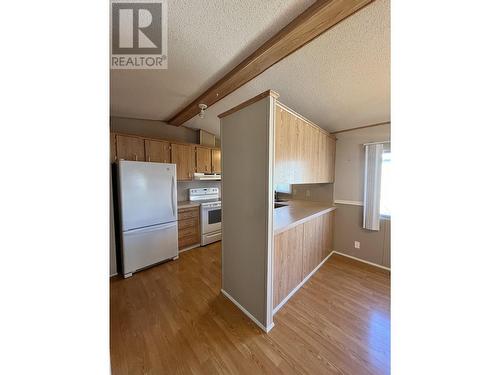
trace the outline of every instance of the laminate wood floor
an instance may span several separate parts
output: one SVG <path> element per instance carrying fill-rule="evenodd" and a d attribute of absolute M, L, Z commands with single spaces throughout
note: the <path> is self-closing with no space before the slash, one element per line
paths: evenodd
<path fill-rule="evenodd" d="M 378 374 L 390 374 L 390 276 L 388 272 L 339 256 L 332 256 L 274 317 L 275 326 L 269 334 L 264 333 L 221 293 L 221 242 L 181 253 L 179 260 L 165 263 L 138 273 L 128 279 L 114 278 L 110 285 L 111 304 L 110 339 L 112 374 Z"/>

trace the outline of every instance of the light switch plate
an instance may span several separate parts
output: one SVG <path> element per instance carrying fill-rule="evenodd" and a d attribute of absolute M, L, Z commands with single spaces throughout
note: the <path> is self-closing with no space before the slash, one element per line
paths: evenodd
<path fill-rule="evenodd" d="M 354 241 L 354 246 L 356 249 L 360 249 L 360 242 L 358 241 Z"/>

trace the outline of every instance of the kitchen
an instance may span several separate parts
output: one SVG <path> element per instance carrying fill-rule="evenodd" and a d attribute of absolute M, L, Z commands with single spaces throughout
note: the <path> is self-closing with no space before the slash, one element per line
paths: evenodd
<path fill-rule="evenodd" d="M 388 108 L 388 44 L 389 4 L 384 0 L 378 0 L 357 13 L 355 5 L 340 16 L 334 3 L 295 4 L 296 18 L 283 16 L 281 28 L 274 24 L 276 39 L 270 38 L 241 61 L 217 79 L 216 64 L 206 64 L 205 49 L 188 48 L 174 39 L 169 69 L 145 72 L 112 69 L 110 135 L 113 207 L 110 254 L 111 330 L 110 350 L 113 373 L 173 372 L 182 373 L 262 373 L 323 373 L 329 367 L 317 358 L 326 357 L 346 373 L 387 373 L 389 368 L 390 296 L 390 272 L 377 264 L 362 268 L 370 246 L 382 247 L 373 239 L 385 236 L 387 225 L 371 233 L 345 213 L 353 208 L 338 199 L 336 189 L 338 182 L 348 187 L 358 182 L 342 173 L 338 179 L 336 168 L 352 159 L 337 136 L 337 131 L 357 132 L 357 126 L 384 126 L 379 141 L 390 142 L 390 118 Z M 375 37 L 367 44 L 371 58 L 369 66 L 355 58 L 339 59 L 363 33 L 341 43 L 336 40 L 344 27 L 358 31 L 361 24 Z M 363 96 L 333 88 L 351 87 L 353 74 L 379 79 L 382 84 L 370 86 Z M 373 348 L 369 330 L 372 311 L 380 315 L 380 334 L 375 337 L 381 352 L 375 360 L 366 354 Z M 228 47 L 223 43 L 238 37 L 218 34 L 210 40 L 210 50 L 218 53 Z M 349 224 L 361 231 L 363 252 L 350 249 L 358 234 L 342 230 Z M 352 109 L 366 100 L 372 104 L 364 106 L 365 119 L 358 118 Z M 341 347 L 356 352 L 360 359 L 349 361 Z M 194 11 L 191 5 L 172 4 L 173 12 L 181 12 L 184 6 Z M 147 218 L 131 227 L 127 222 L 138 217 Z M 330 67 L 349 72 L 345 75 L 334 74 Z M 231 4 L 236 12 L 243 12 L 244 5 Z M 361 337 L 359 346 L 353 345 L 352 337 Z M 363 146 L 355 142 L 356 152 L 364 152 Z M 182 25 L 175 25 L 173 31 L 188 30 Z M 202 37 L 184 36 L 192 43 Z M 360 277 L 375 282 L 359 284 Z M 379 19 L 381 27 L 366 21 Z M 211 30 L 214 22 L 201 22 Z M 258 2 L 262 7 L 273 6 L 266 2 Z M 380 102 L 369 99 L 378 94 Z M 200 84 L 208 78 L 212 85 Z M 349 20 L 336 25 L 345 16 Z M 337 322 L 344 322 L 339 332 Z M 353 319 L 363 324 L 352 325 Z M 350 302 L 355 295 L 356 306 Z"/>
<path fill-rule="evenodd" d="M 110 136 L 110 159 L 114 177 L 113 190 L 115 194 L 114 205 L 117 209 L 112 213 L 111 222 L 116 231 L 111 241 L 110 260 L 118 259 L 121 263 L 110 264 L 110 276 L 116 275 L 118 270 L 127 277 L 136 271 L 168 259 L 178 259 L 178 253 L 221 240 L 221 206 L 220 195 L 221 163 L 221 149 L 215 146 L 215 136 L 199 129 L 197 138 L 201 143 L 193 144 L 163 139 L 146 138 L 133 135 L 113 132 Z M 163 225 L 169 222 L 177 222 L 174 235 L 168 234 L 166 228 L 160 226 L 158 233 L 151 235 L 152 241 L 158 241 L 158 235 L 164 239 L 156 245 L 166 250 L 154 249 L 146 236 L 142 238 L 142 242 L 138 243 L 128 251 L 126 244 L 127 232 L 136 233 L 139 228 L 151 228 L 155 225 Z M 170 172 L 164 171 L 165 177 L 155 177 L 154 166 L 159 163 L 176 167 Z M 138 259 L 133 253 L 142 252 L 149 247 L 155 256 L 148 257 L 145 253 L 143 259 Z M 138 189 L 138 179 L 147 179 L 150 186 L 142 191 Z M 133 225 L 125 222 L 136 219 L 142 216 L 142 221 Z M 156 210 L 163 208 L 163 212 L 153 212 L 153 206 Z M 133 265 L 128 262 L 129 258 L 135 260 Z M 170 215 L 170 211 L 176 211 L 177 215 Z M 170 179 L 176 183 L 169 185 Z M 162 208 L 159 202 L 165 202 Z M 160 235 L 162 228 L 165 234 Z"/>
<path fill-rule="evenodd" d="M 498 140 L 494 133 L 498 119 L 500 2 L 392 2 L 388 0 L 108 0 L 85 1 L 12 1 L 2 3 L 2 137 L 1 230 L 2 287 L 0 374 L 162 375 L 167 374 L 279 375 L 500 374 L 498 358 L 500 261 L 497 240 L 500 189 Z M 469 200 L 484 197 L 486 202 L 469 204 Z"/>

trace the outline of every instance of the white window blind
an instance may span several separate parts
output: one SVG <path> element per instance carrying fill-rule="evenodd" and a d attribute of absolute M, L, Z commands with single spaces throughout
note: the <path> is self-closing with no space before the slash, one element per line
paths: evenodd
<path fill-rule="evenodd" d="M 391 217 L 391 209 L 392 205 L 391 200 L 392 196 L 391 192 L 392 182 L 391 155 L 390 150 L 388 151 L 385 146 L 382 158 L 381 186 L 380 209 L 380 215 L 383 217 Z"/>

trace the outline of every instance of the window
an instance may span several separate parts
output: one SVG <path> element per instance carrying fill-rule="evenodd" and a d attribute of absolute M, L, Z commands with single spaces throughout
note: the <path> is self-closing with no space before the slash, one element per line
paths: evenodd
<path fill-rule="evenodd" d="M 390 188 L 392 185 L 391 160 L 391 152 L 386 151 L 382 155 L 382 161 L 381 184 L 380 211 L 380 216 L 391 216 Z"/>

